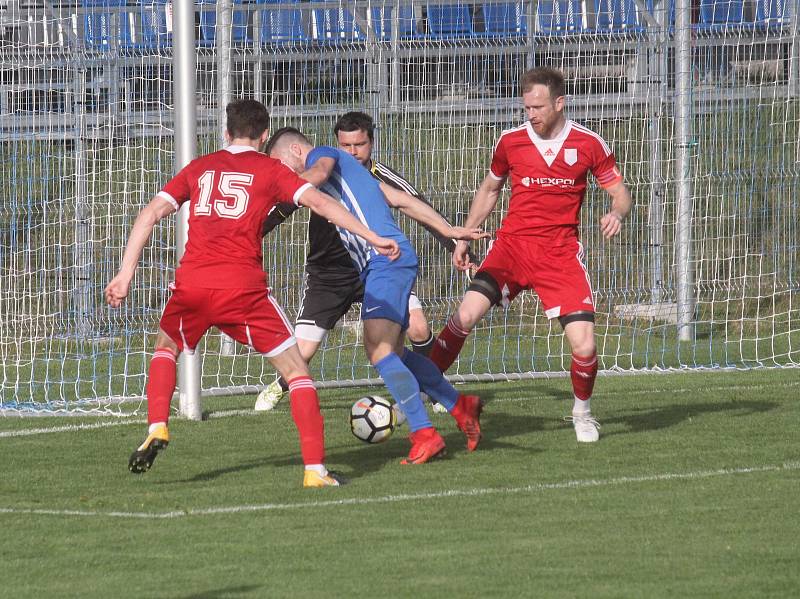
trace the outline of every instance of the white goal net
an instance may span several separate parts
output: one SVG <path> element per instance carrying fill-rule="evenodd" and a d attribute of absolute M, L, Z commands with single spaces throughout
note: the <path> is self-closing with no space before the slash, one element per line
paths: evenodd
<path fill-rule="evenodd" d="M 198 152 L 218 148 L 219 67 L 228 70 L 232 97 L 255 97 L 271 108 L 272 126 L 297 125 L 320 144 L 332 144 L 335 118 L 350 110 L 366 110 L 377 122 L 375 157 L 405 175 L 445 215 L 461 223 L 477 186 L 487 172 L 492 148 L 502 130 L 524 121 L 518 88 L 519 75 L 530 66 L 560 67 L 567 77 L 568 116 L 599 132 L 614 150 L 636 204 L 621 236 L 608 243 L 599 233 L 598 219 L 608 208 L 608 197 L 593 184 L 587 194 L 581 231 L 597 303 L 598 352 L 602 371 L 798 366 L 800 362 L 800 234 L 800 28 L 795 0 L 702 0 L 690 11 L 687 35 L 679 35 L 672 0 L 645 0 L 285 2 L 240 0 L 233 4 L 230 56 L 220 56 L 215 3 L 196 4 Z M 174 221 L 159 226 L 146 250 L 129 300 L 120 311 L 105 307 L 101 291 L 117 268 L 135 214 L 172 174 L 174 116 L 172 6 L 162 0 L 70 0 L 0 0 L 0 169 L 0 413 L 129 413 L 140 404 L 158 321 L 175 265 Z M 569 370 L 569 355 L 559 324 L 546 320 L 534 293 L 524 293 L 507 310 L 495 309 L 477 328 L 449 373 L 465 379 L 556 375 Z M 450 257 L 422 228 L 401 220 L 422 259 L 418 291 L 435 334 L 458 304 L 468 281 L 450 267 Z M 202 389 L 209 394 L 252 392 L 275 376 L 263 357 L 239 346 L 231 353 L 216 331 L 210 331 L 202 345 Z M 307 215 L 299 212 L 266 239 L 265 257 L 273 291 L 290 316 L 296 316 L 301 294 Z M 363 353 L 356 309 L 331 334 L 312 365 L 316 378 L 326 385 L 344 385 L 376 379 Z M 678 248 L 679 157 L 687 157 L 691 168 L 689 247 Z M 693 317 L 689 341 L 679 341 L 677 326 L 681 260 L 688 255 Z M 682 74 L 676 59 L 679 40 L 685 39 L 692 69 Z M 486 227 L 497 227 L 507 194 Z M 688 125 L 692 138 L 684 144 L 675 131 Z M 689 122 L 678 122 L 678 105 L 688 109 Z M 679 94 L 679 80 L 689 84 L 690 94 Z"/>

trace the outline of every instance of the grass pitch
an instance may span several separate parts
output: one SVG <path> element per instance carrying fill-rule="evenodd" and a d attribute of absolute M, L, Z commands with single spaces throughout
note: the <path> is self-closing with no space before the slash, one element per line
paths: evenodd
<path fill-rule="evenodd" d="M 796 369 L 746 372 L 603 377 L 597 383 L 593 412 L 603 425 L 600 443 L 580 446 L 564 417 L 571 409 L 567 379 L 463 386 L 485 398 L 484 441 L 471 455 L 449 416 L 432 416 L 448 442 L 449 457 L 420 467 L 401 467 L 398 462 L 408 450 L 402 429 L 384 445 L 366 446 L 348 433 L 347 412 L 360 390 L 322 391 L 328 442 L 328 465 L 350 477 L 353 483 L 341 489 L 303 490 L 295 431 L 285 402 L 273 413 L 230 415 L 196 423 L 173 420 L 171 445 L 146 475 L 134 476 L 126 470 L 127 457 L 144 436 L 144 423 L 93 419 L 0 419 L 0 444 L 5 458 L 0 483 L 0 552 L 4 564 L 0 595 L 12 597 L 174 597 L 187 598 L 409 596 L 516 597 L 789 597 L 800 589 L 797 494 L 800 483 L 798 380 Z M 253 397 L 207 400 L 212 415 L 252 405 Z"/>

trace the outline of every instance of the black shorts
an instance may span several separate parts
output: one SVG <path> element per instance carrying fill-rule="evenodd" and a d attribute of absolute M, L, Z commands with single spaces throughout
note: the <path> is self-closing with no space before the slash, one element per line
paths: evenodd
<path fill-rule="evenodd" d="M 304 290 L 300 312 L 296 324 L 303 328 L 310 327 L 327 331 L 333 329 L 335 325 L 349 310 L 353 303 L 361 302 L 363 298 L 364 286 L 357 272 L 353 270 L 348 272 L 341 272 L 337 274 L 326 272 L 324 277 L 312 272 L 306 272 Z"/>

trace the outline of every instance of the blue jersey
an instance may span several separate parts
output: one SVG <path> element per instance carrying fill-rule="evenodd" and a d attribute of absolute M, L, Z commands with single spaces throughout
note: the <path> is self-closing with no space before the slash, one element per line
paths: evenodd
<path fill-rule="evenodd" d="M 409 246 L 408 240 L 396 223 L 378 182 L 365 167 L 345 151 L 327 146 L 318 146 L 309 153 L 306 160 L 306 168 L 310 168 L 321 158 L 326 157 L 333 158 L 336 162 L 332 174 L 320 190 L 338 200 L 357 218 L 366 226 L 380 236 L 396 240 Z M 359 272 L 364 272 L 370 259 L 379 254 L 365 240 L 344 229 L 337 227 L 341 239 Z"/>

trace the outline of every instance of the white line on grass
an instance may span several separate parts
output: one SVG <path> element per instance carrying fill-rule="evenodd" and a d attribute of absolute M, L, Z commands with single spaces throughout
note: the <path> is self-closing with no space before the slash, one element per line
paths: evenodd
<path fill-rule="evenodd" d="M 105 428 L 135 424 L 140 425 L 148 422 L 143 418 L 135 419 L 129 418 L 121 421 L 107 421 L 91 423 L 65 425 L 53 427 L 29 429 L 23 429 L 11 431 L 0 431 L 0 438 L 19 437 L 45 434 L 89 430 Z M 237 410 L 227 410 L 210 413 L 208 417 L 214 419 L 236 416 L 249 416 L 258 414 L 252 410 L 235 409 Z"/>
<path fill-rule="evenodd" d="M 173 519 L 191 516 L 201 516 L 255 512 L 321 508 L 428 500 L 440 498 L 485 496 L 543 492 L 544 491 L 679 480 L 694 480 L 714 477 L 757 473 L 800 470 L 800 462 L 788 462 L 783 464 L 678 473 L 667 473 L 636 476 L 629 476 L 598 480 L 594 479 L 544 483 L 515 487 L 457 489 L 435 492 L 412 494 L 390 495 L 367 498 L 351 498 L 289 503 L 275 503 L 206 508 L 164 512 L 140 512 L 65 510 L 17 508 L 0 508 L 0 514 L 23 515 L 40 515 L 123 518 L 130 519 Z"/>
<path fill-rule="evenodd" d="M 0 431 L 0 438 L 28 436 L 34 435 L 88 430 L 135 424 L 141 424 L 147 421 L 143 419 L 137 419 L 135 420 L 129 419 L 122 421 L 108 421 L 91 423 L 67 425 L 44 428 L 13 430 L 15 431 Z"/>

